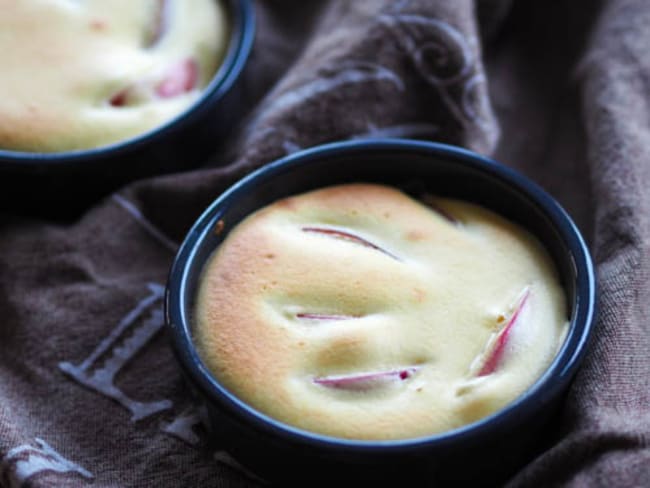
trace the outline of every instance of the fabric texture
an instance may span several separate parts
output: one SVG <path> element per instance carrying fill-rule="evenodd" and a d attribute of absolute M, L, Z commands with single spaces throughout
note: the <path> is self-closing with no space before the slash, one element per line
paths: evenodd
<path fill-rule="evenodd" d="M 650 4 L 645 0 L 586 0 L 535 2 L 500 0 L 322 0 L 310 2 L 290 0 L 257 2 L 258 33 L 245 76 L 247 95 L 244 122 L 202 168 L 135 182 L 86 209 L 71 223 L 4 213 L 0 222 L 0 487 L 132 487 L 153 486 L 256 487 L 264 484 L 209 439 L 182 379 L 163 330 L 162 299 L 167 272 L 180 241 L 200 212 L 234 181 L 263 164 L 294 151 L 328 141 L 375 136 L 422 138 L 456 144 L 492 156 L 537 181 L 569 211 L 589 242 L 597 268 L 599 312 L 593 340 L 562 409 L 560 423 L 546 438 L 537 457 L 509 479 L 510 488 L 546 486 L 650 487 L 650 285 L 650 28 Z M 427 485 L 427 480 L 411 480 L 409 486 Z"/>

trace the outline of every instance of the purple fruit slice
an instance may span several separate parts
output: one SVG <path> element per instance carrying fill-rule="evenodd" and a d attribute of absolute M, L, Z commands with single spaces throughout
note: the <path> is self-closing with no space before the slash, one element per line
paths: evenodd
<path fill-rule="evenodd" d="M 403 381 L 410 378 L 420 369 L 416 367 L 405 368 L 387 371 L 365 373 L 341 375 L 337 375 L 314 378 L 314 383 L 331 388 L 347 390 L 356 390 L 360 391 L 378 387 L 393 382 Z"/>
<path fill-rule="evenodd" d="M 108 99 L 108 103 L 114 107 L 121 107 L 132 106 L 147 102 L 156 99 L 163 99 L 176 97 L 191 91 L 197 87 L 199 75 L 199 71 L 197 63 L 191 57 L 172 64 L 161 78 L 157 80 L 143 80 L 137 81 L 123 88 Z"/>
<path fill-rule="evenodd" d="M 399 260 L 395 255 L 375 244 L 359 236 L 349 232 L 335 229 L 316 227 L 302 227 L 303 232 L 315 233 L 320 234 L 334 238 L 351 242 L 376 250 L 385 254 L 394 259 Z"/>
<path fill-rule="evenodd" d="M 530 294 L 530 289 L 526 288 L 522 294 L 510 318 L 505 326 L 499 333 L 496 339 L 486 352 L 483 364 L 477 376 L 485 376 L 493 373 L 497 368 L 502 358 L 512 330 L 519 321 L 522 311 L 527 304 Z"/>

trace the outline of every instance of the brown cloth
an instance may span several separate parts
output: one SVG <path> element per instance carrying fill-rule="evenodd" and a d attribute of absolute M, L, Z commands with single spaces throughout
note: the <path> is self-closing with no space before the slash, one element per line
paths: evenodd
<path fill-rule="evenodd" d="M 539 455 L 511 478 L 508 487 L 570 486 L 650 487 L 650 190 L 650 3 L 646 0 L 573 0 L 540 2 L 521 0 L 371 0 L 275 1 L 257 2 L 258 35 L 246 76 L 248 94 L 245 123 L 204 168 L 137 182 L 88 208 L 78 220 L 65 224 L 4 214 L 0 224 L 0 487 L 180 487 L 255 487 L 263 484 L 220 449 L 217 438 L 209 442 L 174 360 L 163 329 L 161 299 L 167 272 L 178 244 L 199 213 L 233 181 L 262 164 L 293 151 L 327 141 L 374 136 L 416 137 L 458 144 L 491 155 L 540 183 L 567 208 L 589 240 L 597 268 L 600 310 L 593 341 L 563 407 L 560 423 L 540 445 Z M 427 480 L 406 480 L 405 486 L 428 486 Z"/>

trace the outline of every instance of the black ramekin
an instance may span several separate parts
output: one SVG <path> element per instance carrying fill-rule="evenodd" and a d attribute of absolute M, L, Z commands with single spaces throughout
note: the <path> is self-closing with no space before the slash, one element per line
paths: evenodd
<path fill-rule="evenodd" d="M 233 127 L 244 104 L 241 76 L 255 38 L 255 20 L 253 0 L 223 0 L 228 9 L 230 34 L 229 45 L 220 67 L 198 100 L 179 115 L 146 133 L 109 145 L 96 148 L 64 152 L 42 153 L 15 151 L 0 149 L 0 209 L 20 213 L 52 215 L 65 215 L 74 212 L 127 182 L 147 176 L 191 168 L 204 161 Z"/>
<path fill-rule="evenodd" d="M 501 483 L 540 449 L 544 430 L 550 428 L 563 396 L 585 352 L 595 311 L 595 281 L 589 252 L 577 228 L 562 208 L 538 186 L 510 169 L 464 149 L 441 144 L 402 140 L 372 140 L 329 144 L 297 153 L 267 165 L 237 183 L 217 199 L 198 220 L 185 239 L 171 268 L 165 302 L 167 327 L 177 357 L 189 381 L 208 408 L 213 436 L 237 459 L 263 478 L 285 485 L 311 486 L 315 485 L 368 483 L 383 484 L 419 482 L 427 486 L 489 486 Z M 199 357 L 192 339 L 192 315 L 196 288 L 205 262 L 231 229 L 248 214 L 280 198 L 325 186 L 356 181 L 387 183 L 417 195 L 423 190 L 480 204 L 523 226 L 539 238 L 553 258 L 565 289 L 570 312 L 570 326 L 565 342 L 547 371 L 522 395 L 503 409 L 474 423 L 445 433 L 405 440 L 375 441 L 344 440 L 304 431 L 268 417 L 234 396 L 212 376 Z M 215 232 L 222 221 L 225 225 L 222 232 Z"/>

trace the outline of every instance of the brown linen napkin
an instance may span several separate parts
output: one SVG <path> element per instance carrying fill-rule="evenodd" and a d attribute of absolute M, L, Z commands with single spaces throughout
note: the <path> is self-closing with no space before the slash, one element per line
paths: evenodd
<path fill-rule="evenodd" d="M 517 2 L 503 0 L 297 1 L 258 2 L 259 33 L 247 76 L 250 112 L 238 135 L 206 168 L 135 183 L 88 209 L 78 221 L 66 225 L 4 215 L 0 225 L 0 487 L 262 486 L 261 482 L 219 448 L 218 439 L 208 440 L 162 331 L 161 299 L 167 272 L 180 239 L 205 206 L 238 177 L 277 157 L 325 141 L 370 136 L 417 137 L 454 143 L 495 156 L 541 183 L 572 213 L 592 244 L 599 280 L 600 315 L 588 356 L 569 393 L 558 428 L 540 446 L 540 455 L 512 477 L 509 486 L 650 486 L 650 326 L 648 322 L 650 205 L 645 189 L 650 180 L 650 30 L 650 5 L 646 0 Z M 409 485 L 428 485 L 427 480 L 410 480 Z"/>

